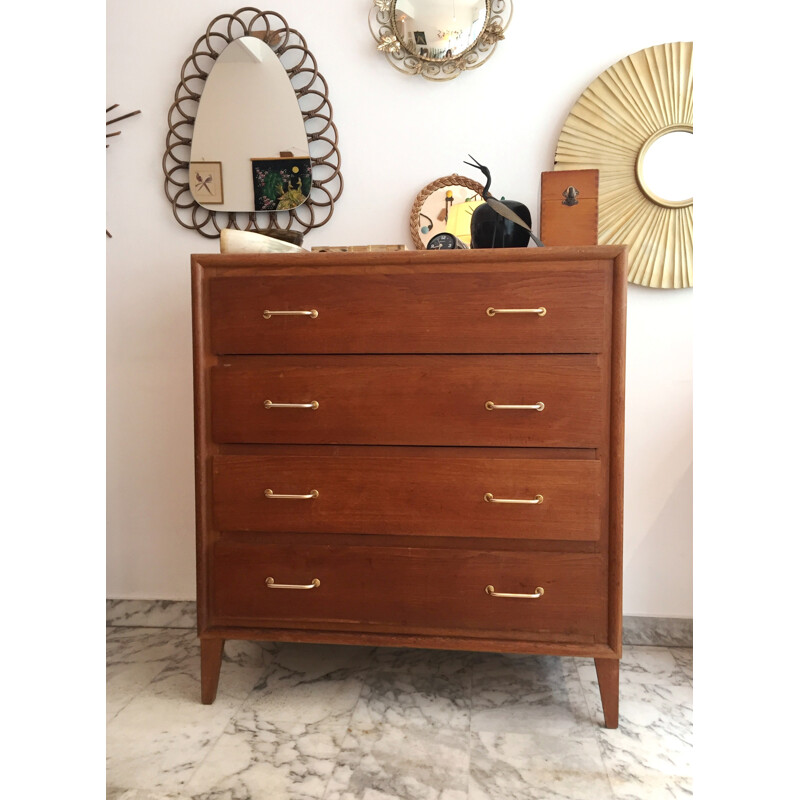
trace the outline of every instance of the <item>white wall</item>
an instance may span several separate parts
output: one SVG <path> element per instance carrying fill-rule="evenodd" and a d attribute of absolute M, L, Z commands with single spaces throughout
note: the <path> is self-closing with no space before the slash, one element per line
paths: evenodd
<path fill-rule="evenodd" d="M 164 191 L 162 166 L 169 110 L 183 63 L 213 17 L 241 7 L 221 0 L 109 0 L 107 7 L 107 104 L 120 103 L 120 111 L 141 109 L 142 114 L 123 122 L 107 153 L 107 226 L 114 237 L 107 242 L 107 596 L 115 598 L 191 599 L 195 597 L 192 396 L 189 254 L 218 251 L 218 242 L 179 226 Z M 553 168 L 553 155 L 563 120 L 583 90 L 602 71 L 625 55 L 655 44 L 694 40 L 692 6 L 680 1 L 664 6 L 635 2 L 547 4 L 517 0 L 508 34 L 487 65 L 441 85 L 399 74 L 377 53 L 366 23 L 370 0 L 268 0 L 263 7 L 281 14 L 304 35 L 327 82 L 340 141 L 344 190 L 329 224 L 306 235 L 306 246 L 411 242 L 407 219 L 417 193 L 428 181 L 456 172 L 479 180 L 479 174 L 462 163 L 469 153 L 490 166 L 496 193 L 527 203 L 538 219 L 540 173 Z M 664 291 L 629 286 L 628 317 L 624 586 L 624 614 L 692 617 L 692 290 Z"/>

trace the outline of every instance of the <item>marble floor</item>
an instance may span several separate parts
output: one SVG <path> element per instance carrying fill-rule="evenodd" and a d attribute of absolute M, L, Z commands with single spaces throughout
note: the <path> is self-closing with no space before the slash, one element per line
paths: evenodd
<path fill-rule="evenodd" d="M 227 642 L 217 698 L 209 707 L 199 703 L 199 644 L 194 630 L 170 628 L 114 627 L 107 628 L 107 797 L 111 800 L 594 800 L 656 800 L 692 797 L 692 649 L 676 647 L 626 646 L 620 676 L 620 726 L 616 731 L 602 728 L 602 713 L 593 662 L 589 659 L 318 645 Z"/>

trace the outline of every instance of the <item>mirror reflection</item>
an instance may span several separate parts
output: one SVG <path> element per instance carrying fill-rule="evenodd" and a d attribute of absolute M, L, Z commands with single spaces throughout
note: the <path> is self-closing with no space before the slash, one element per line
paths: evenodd
<path fill-rule="evenodd" d="M 692 133 L 685 131 L 672 131 L 654 140 L 643 156 L 642 175 L 646 190 L 658 198 L 674 203 L 690 204 L 693 198 L 694 154 Z"/>
<path fill-rule="evenodd" d="M 475 208 L 485 202 L 481 196 L 481 185 L 471 179 L 457 175 L 452 175 L 437 180 L 429 184 L 419 192 L 411 212 L 410 222 L 412 238 L 417 249 L 426 249 L 431 241 L 444 232 L 452 234 L 463 242 L 468 249 L 471 244 L 470 224 Z"/>
<path fill-rule="evenodd" d="M 410 53 L 422 59 L 439 60 L 457 57 L 471 48 L 478 39 L 486 24 L 487 16 L 487 0 L 397 0 L 392 11 L 396 37 Z"/>
<path fill-rule="evenodd" d="M 311 164 L 307 136 L 301 110 L 284 66 L 263 39 L 253 36 L 244 36 L 230 42 L 219 56 L 207 78 L 198 107 L 194 127 L 189 168 L 189 187 L 194 200 L 202 206 L 215 211 L 248 212 L 292 209 L 304 203 L 311 191 Z"/>

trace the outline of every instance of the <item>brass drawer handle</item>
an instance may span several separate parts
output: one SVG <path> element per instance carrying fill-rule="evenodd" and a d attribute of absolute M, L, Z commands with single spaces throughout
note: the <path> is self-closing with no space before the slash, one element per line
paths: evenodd
<path fill-rule="evenodd" d="M 490 411 L 495 410 L 532 410 L 541 411 L 545 409 L 545 405 L 542 401 L 532 405 L 500 405 L 488 400 L 485 404 L 485 408 Z"/>
<path fill-rule="evenodd" d="M 318 312 L 315 308 L 310 310 L 299 310 L 295 311 L 291 310 L 280 311 L 268 310 L 264 310 L 263 315 L 264 319 L 269 319 L 274 316 L 306 316 L 315 319 L 318 317 Z"/>
<path fill-rule="evenodd" d="M 493 597 L 514 598 L 537 599 L 543 596 L 545 590 L 541 587 L 536 587 L 534 594 L 514 593 L 508 593 L 496 592 L 492 585 L 487 585 L 485 589 L 487 594 Z"/>
<path fill-rule="evenodd" d="M 497 314 L 536 314 L 542 317 L 546 314 L 546 308 L 542 307 L 530 309 L 497 309 L 489 306 L 486 311 L 487 315 L 491 317 Z"/>
<path fill-rule="evenodd" d="M 289 408 L 310 409 L 315 410 L 319 408 L 319 404 L 316 400 L 309 403 L 275 403 L 269 400 L 264 400 L 264 406 L 266 409 L 275 408 Z"/>
<path fill-rule="evenodd" d="M 541 504 L 543 501 L 543 497 L 541 494 L 537 494 L 534 499 L 505 499 L 495 498 L 491 493 L 487 493 L 483 496 L 485 501 L 491 503 L 520 504 L 528 504 L 532 505 Z"/>
<path fill-rule="evenodd" d="M 277 584 L 272 577 L 268 577 L 265 582 L 268 589 L 285 589 L 308 590 L 318 588 L 321 584 L 320 580 L 316 578 L 313 579 L 311 583 L 306 585 L 284 584 Z"/>
<path fill-rule="evenodd" d="M 315 499 L 320 496 L 318 490 L 314 489 L 308 494 L 274 494 L 271 489 L 265 489 L 264 494 L 267 498 L 274 499 L 295 499 L 300 500 Z"/>

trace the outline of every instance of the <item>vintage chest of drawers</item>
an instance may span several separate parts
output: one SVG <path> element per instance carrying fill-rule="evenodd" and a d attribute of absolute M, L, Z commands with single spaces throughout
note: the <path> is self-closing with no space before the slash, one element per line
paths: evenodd
<path fill-rule="evenodd" d="M 431 252 L 198 255 L 192 256 L 196 457 L 197 588 L 203 703 L 214 702 L 225 638 L 421 647 L 594 657 L 607 727 L 617 726 L 621 617 L 622 500 L 626 248 L 605 246 Z"/>

